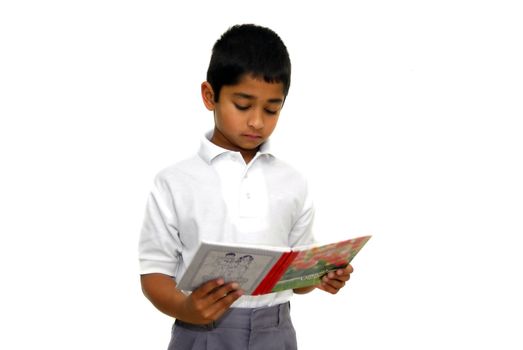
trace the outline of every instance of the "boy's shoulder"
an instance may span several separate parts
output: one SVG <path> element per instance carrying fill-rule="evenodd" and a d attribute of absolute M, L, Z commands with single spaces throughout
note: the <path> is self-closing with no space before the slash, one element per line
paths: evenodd
<path fill-rule="evenodd" d="M 264 172 L 266 176 L 266 181 L 283 190 L 286 192 L 302 194 L 308 192 L 309 182 L 305 171 L 295 164 L 281 158 L 275 157 L 271 157 L 269 166 L 264 169 Z"/>
<path fill-rule="evenodd" d="M 270 160 L 271 166 L 272 167 L 276 169 L 274 170 L 280 171 L 284 173 L 288 173 L 290 175 L 296 176 L 300 178 L 304 178 L 304 171 L 294 164 L 283 159 L 277 157 L 271 156 Z"/>
<path fill-rule="evenodd" d="M 180 160 L 170 165 L 165 167 L 159 171 L 155 177 L 156 181 L 165 181 L 170 183 L 177 182 L 183 182 L 191 180 L 196 180 L 201 177 L 204 177 L 207 169 L 208 168 L 205 163 L 201 158 L 196 155 Z"/>
<path fill-rule="evenodd" d="M 285 145 L 286 141 L 278 138 L 273 139 L 271 138 L 263 147 L 262 151 L 265 151 L 269 156 L 271 167 L 281 174 L 295 178 L 297 180 L 301 180 L 306 181 L 307 175 L 307 169 L 301 161 L 300 163 L 301 158 L 294 153 L 286 150 Z"/>

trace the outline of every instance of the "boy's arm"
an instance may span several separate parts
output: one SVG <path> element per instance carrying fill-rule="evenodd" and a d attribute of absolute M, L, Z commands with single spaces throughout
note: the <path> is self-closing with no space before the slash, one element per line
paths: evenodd
<path fill-rule="evenodd" d="M 230 283 L 224 284 L 223 279 L 217 279 L 204 284 L 189 295 L 186 295 L 177 289 L 175 280 L 170 276 L 158 273 L 141 275 L 141 284 L 144 295 L 149 299 L 154 306 L 167 315 L 192 324 L 207 324 L 218 319 L 231 305 L 235 301 L 243 294 L 243 291 L 238 289 L 238 284 L 234 283 Z"/>

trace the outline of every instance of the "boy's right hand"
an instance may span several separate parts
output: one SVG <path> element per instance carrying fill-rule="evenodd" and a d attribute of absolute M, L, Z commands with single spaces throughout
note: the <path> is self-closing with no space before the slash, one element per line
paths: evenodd
<path fill-rule="evenodd" d="M 179 317 L 186 322 L 196 324 L 208 324 L 220 318 L 230 307 L 236 300 L 244 294 L 243 290 L 239 289 L 239 285 L 234 282 L 225 284 L 223 279 L 219 278 L 205 283 L 188 295 L 183 304 L 183 317 Z"/>

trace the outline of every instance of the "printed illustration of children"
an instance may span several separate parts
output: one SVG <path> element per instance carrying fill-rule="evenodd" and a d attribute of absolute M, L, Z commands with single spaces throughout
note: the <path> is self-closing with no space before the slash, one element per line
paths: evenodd
<path fill-rule="evenodd" d="M 240 257 L 237 261 L 237 266 L 235 270 L 236 273 L 232 276 L 232 280 L 240 284 L 240 285 L 248 281 L 248 278 L 244 277 L 245 274 L 248 270 L 250 265 L 254 259 L 255 258 L 251 255 L 245 255 Z"/>
<path fill-rule="evenodd" d="M 226 281 L 232 281 L 232 278 L 237 265 L 238 265 L 238 261 L 236 258 L 236 254 L 232 252 L 228 252 L 223 256 L 217 257 L 211 267 L 208 275 L 201 276 L 204 281 L 211 280 L 217 278 L 222 278 Z"/>
<path fill-rule="evenodd" d="M 234 271 L 238 264 L 236 258 L 236 253 L 226 253 L 224 257 L 216 259 L 216 275 L 223 278 L 226 282 L 231 281 L 234 275 Z"/>

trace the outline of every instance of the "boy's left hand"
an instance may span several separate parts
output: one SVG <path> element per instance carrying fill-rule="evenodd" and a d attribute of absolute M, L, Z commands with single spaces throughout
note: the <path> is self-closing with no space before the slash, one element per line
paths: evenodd
<path fill-rule="evenodd" d="M 335 295 L 339 290 L 345 286 L 346 282 L 350 279 L 350 275 L 353 271 L 353 267 L 349 264 L 347 267 L 330 272 L 324 276 L 322 278 L 321 284 L 317 286 L 317 288 Z"/>

